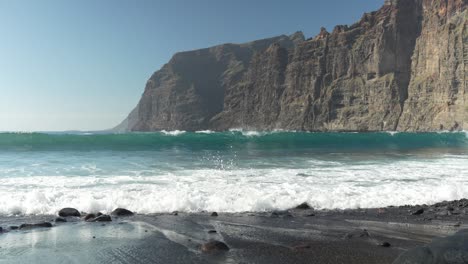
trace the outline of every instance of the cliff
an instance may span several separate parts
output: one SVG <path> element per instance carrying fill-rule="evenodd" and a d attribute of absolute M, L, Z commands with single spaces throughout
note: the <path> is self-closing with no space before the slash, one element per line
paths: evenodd
<path fill-rule="evenodd" d="M 302 33 L 266 39 L 244 44 L 226 44 L 205 49 L 178 53 L 148 80 L 140 102 L 118 129 L 132 131 L 179 130 L 225 130 L 231 128 L 266 130 L 280 129 L 316 131 L 376 131 L 387 130 L 410 131 L 459 130 L 468 128 L 468 96 L 467 65 L 468 61 L 467 0 L 389 0 L 377 11 L 364 14 L 360 21 L 350 26 L 336 26 L 331 33 L 322 28 L 321 32 L 313 38 L 305 40 Z"/>

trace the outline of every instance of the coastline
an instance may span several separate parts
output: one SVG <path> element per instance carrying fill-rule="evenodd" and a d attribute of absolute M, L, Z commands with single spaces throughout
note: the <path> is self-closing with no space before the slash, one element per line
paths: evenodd
<path fill-rule="evenodd" d="M 68 222 L 56 222 L 53 215 L 13 217 L 0 217 L 0 226 L 4 229 L 0 236 L 0 263 L 21 263 L 33 259 L 37 260 L 41 263 L 58 263 L 69 260 L 84 263 L 391 263 L 401 254 L 413 248 L 426 245 L 436 238 L 450 236 L 461 230 L 468 228 L 468 200 L 463 199 L 458 201 L 444 202 L 432 205 L 424 205 L 363 209 L 335 210 L 315 210 L 304 205 L 285 211 L 237 213 L 219 213 L 214 216 L 211 212 L 189 213 L 179 212 L 126 216 L 112 216 L 112 222 L 86 222 L 80 217 L 64 217 Z M 21 230 L 12 230 L 10 226 L 15 225 L 40 223 L 44 221 L 52 223 L 53 227 L 40 227 Z M 223 242 L 230 250 L 205 250 L 203 244 L 213 240 Z M 88 253 L 84 255 L 79 252 L 85 247 Z"/>

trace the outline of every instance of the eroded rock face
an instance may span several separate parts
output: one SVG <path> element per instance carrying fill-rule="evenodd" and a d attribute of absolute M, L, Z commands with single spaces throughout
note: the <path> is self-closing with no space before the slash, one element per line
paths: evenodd
<path fill-rule="evenodd" d="M 408 89 L 408 99 L 405 103 L 404 109 L 398 129 L 414 131 L 450 130 L 468 129 L 468 34 L 467 23 L 468 13 L 466 9 L 468 0 L 455 0 L 439 1 L 423 0 L 422 29 L 416 44 L 412 62 L 412 72 L 411 79 Z"/>
<path fill-rule="evenodd" d="M 429 0 L 389 0 L 377 11 L 363 15 L 360 21 L 350 26 L 338 26 L 330 33 L 323 28 L 316 37 L 306 40 L 302 33 L 261 40 L 245 44 L 226 44 L 206 49 L 178 53 L 165 65 L 150 78 L 138 106 L 117 129 L 130 131 L 181 130 L 225 130 L 231 128 L 240 128 L 262 130 L 281 129 L 319 131 L 374 131 L 389 130 L 412 131 L 453 130 L 468 129 L 468 90 L 466 77 L 468 60 L 467 6 L 468 0 L 433 1 Z"/>

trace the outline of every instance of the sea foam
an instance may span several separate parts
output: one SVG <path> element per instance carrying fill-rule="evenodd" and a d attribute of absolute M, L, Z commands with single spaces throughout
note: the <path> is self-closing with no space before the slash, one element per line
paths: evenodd
<path fill-rule="evenodd" d="M 62 207 L 73 207 L 86 212 L 109 212 L 117 207 L 123 207 L 141 213 L 149 213 L 178 211 L 195 212 L 203 210 L 225 212 L 266 211 L 280 209 L 287 209 L 305 201 L 317 208 L 362 208 L 395 205 L 432 203 L 441 201 L 468 197 L 468 164 L 466 159 L 450 156 L 427 163 L 423 161 L 401 161 L 389 164 L 356 164 L 344 167 L 334 162 L 312 162 L 309 168 L 232 169 L 222 170 L 214 169 L 180 170 L 147 176 L 124 175 L 120 176 L 89 176 L 85 177 L 51 176 L 8 177 L 0 179 L 0 214 L 54 214 Z"/>

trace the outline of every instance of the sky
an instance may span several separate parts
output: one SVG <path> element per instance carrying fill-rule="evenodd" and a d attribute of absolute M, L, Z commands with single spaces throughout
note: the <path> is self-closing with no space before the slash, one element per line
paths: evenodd
<path fill-rule="evenodd" d="M 336 24 L 353 24 L 365 13 L 378 9 L 385 0 L 257 0 L 108 0 L 83 0 L 77 1 L 55 0 L 0 0 L 0 131 L 40 131 L 99 130 L 113 127 L 123 120 L 136 105 L 142 93 L 147 79 L 177 52 L 202 48 L 224 43 L 239 43 L 301 31 L 309 38 L 317 34 L 322 26 L 331 31 Z"/>

